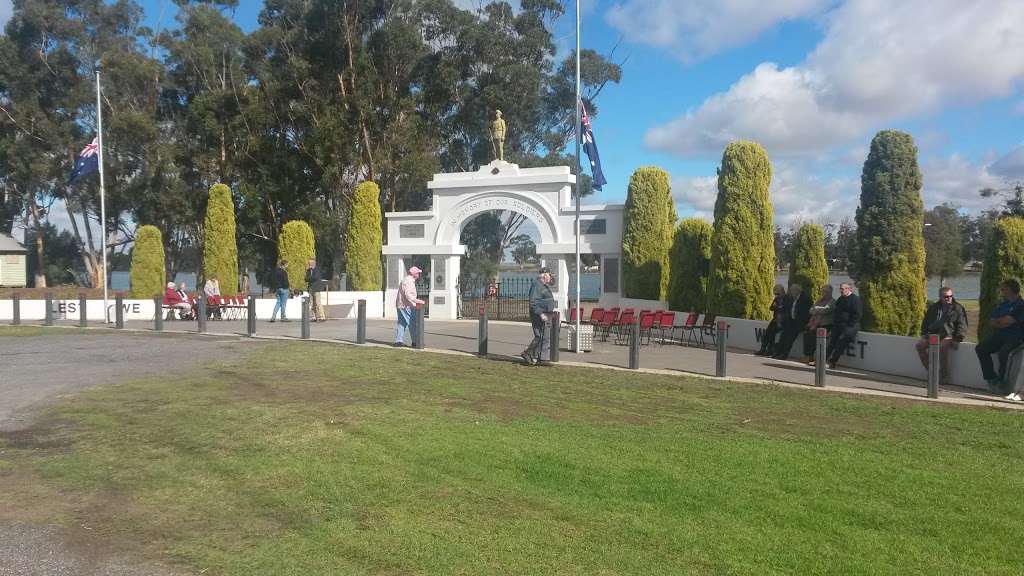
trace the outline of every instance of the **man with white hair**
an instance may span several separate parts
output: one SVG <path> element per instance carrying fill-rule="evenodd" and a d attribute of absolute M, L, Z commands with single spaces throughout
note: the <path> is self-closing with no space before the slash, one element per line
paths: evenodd
<path fill-rule="evenodd" d="M 174 282 L 168 282 L 162 300 L 164 305 L 173 309 L 168 314 L 168 319 L 173 319 L 173 310 L 176 309 L 179 311 L 179 318 L 183 320 L 187 319 L 186 314 L 191 310 L 191 306 L 186 299 L 183 299 L 179 292 L 175 290 L 175 286 Z"/>
<path fill-rule="evenodd" d="M 416 281 L 420 276 L 421 271 L 418 267 L 414 266 L 409 269 L 409 273 L 400 283 L 396 300 L 397 320 L 397 328 L 395 340 L 391 346 L 400 347 L 404 346 L 404 334 L 408 328 L 412 341 L 412 347 L 416 346 L 415 335 L 416 309 L 417 305 L 421 305 L 425 302 L 417 298 Z"/>
<path fill-rule="evenodd" d="M 522 352 L 521 356 L 528 366 L 540 365 L 545 366 L 552 365 L 550 361 L 549 339 L 551 314 L 555 309 L 555 301 L 549 286 L 552 280 L 552 271 L 547 267 L 542 267 L 529 292 L 529 311 L 534 337 L 527 349 Z"/>

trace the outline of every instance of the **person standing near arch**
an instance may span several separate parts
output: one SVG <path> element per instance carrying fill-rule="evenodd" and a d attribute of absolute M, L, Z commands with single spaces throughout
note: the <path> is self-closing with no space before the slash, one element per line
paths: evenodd
<path fill-rule="evenodd" d="M 397 347 L 404 347 L 404 336 L 407 328 L 412 339 L 412 346 L 416 347 L 415 336 L 415 328 L 416 324 L 415 307 L 424 304 L 423 300 L 418 299 L 415 282 L 419 278 L 421 271 L 418 267 L 414 266 L 409 269 L 408 273 L 400 283 L 396 300 L 397 322 L 396 336 L 392 346 Z"/>
<path fill-rule="evenodd" d="M 550 366 L 549 336 L 550 314 L 555 308 L 555 301 L 549 286 L 552 279 L 551 269 L 542 266 L 529 291 L 529 312 L 534 338 L 521 356 L 528 366 L 538 365 Z"/>

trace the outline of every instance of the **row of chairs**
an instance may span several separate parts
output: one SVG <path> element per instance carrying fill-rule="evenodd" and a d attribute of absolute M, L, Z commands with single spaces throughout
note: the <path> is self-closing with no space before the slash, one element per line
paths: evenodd
<path fill-rule="evenodd" d="M 688 346 L 692 342 L 701 346 L 705 346 L 705 334 L 710 339 L 712 344 L 716 344 L 716 333 L 715 328 L 716 314 L 705 314 L 701 324 L 697 324 L 700 314 L 691 311 L 682 325 L 675 325 L 675 312 L 662 310 L 641 310 L 638 315 L 634 309 L 614 307 L 606 310 L 600 307 L 594 307 L 586 324 L 593 326 L 596 333 L 600 335 L 602 342 L 614 337 L 617 344 L 628 340 L 632 324 L 638 323 L 641 340 L 646 336 L 649 345 L 654 332 L 658 332 L 661 344 L 675 342 Z M 581 306 L 570 309 L 569 319 L 563 322 L 568 325 L 574 325 L 578 314 L 582 315 L 585 311 Z M 678 341 L 675 335 L 679 331 Z"/>

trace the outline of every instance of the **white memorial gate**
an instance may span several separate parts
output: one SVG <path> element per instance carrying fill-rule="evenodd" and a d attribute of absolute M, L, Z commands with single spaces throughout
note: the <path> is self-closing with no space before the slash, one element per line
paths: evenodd
<path fill-rule="evenodd" d="M 522 168 L 508 162 L 494 161 L 475 172 L 436 174 L 427 187 L 433 191 L 432 207 L 429 211 L 387 213 L 388 243 L 382 250 L 387 259 L 385 302 L 386 317 L 395 317 L 394 305 L 399 283 L 406 273 L 412 256 L 429 255 L 430 268 L 422 274 L 429 279 L 429 318 L 457 319 L 459 311 L 460 258 L 466 253 L 466 247 L 459 243 L 463 229 L 475 216 L 494 210 L 513 211 L 523 215 L 535 224 L 541 235 L 536 247 L 542 266 L 550 267 L 557 277 L 552 288 L 560 311 L 568 310 L 570 300 L 575 298 L 575 285 L 569 281 L 569 272 L 575 268 L 575 201 L 571 193 L 576 180 L 568 167 Z M 591 205 L 580 207 L 581 230 L 580 253 L 600 256 L 600 302 L 603 307 L 618 304 L 621 284 L 621 252 L 624 205 Z"/>

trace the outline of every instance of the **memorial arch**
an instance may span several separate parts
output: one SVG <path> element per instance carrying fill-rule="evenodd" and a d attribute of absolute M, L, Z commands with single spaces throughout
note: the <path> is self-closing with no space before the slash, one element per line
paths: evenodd
<path fill-rule="evenodd" d="M 424 255 L 430 256 L 430 269 L 423 272 L 430 279 L 429 314 L 430 318 L 453 319 L 458 317 L 458 287 L 462 256 L 466 254 L 466 247 L 460 243 L 463 229 L 477 215 L 494 210 L 514 211 L 523 215 L 535 224 L 540 236 L 536 249 L 542 264 L 557 273 L 553 291 L 560 310 L 566 310 L 575 294 L 575 285 L 569 285 L 569 273 L 575 265 L 575 208 L 572 192 L 575 180 L 568 167 L 522 168 L 507 162 L 495 161 L 474 172 L 437 174 L 427 186 L 433 193 L 431 210 L 415 212 L 390 212 L 385 215 L 388 229 L 388 243 L 382 250 L 387 259 L 385 299 L 386 316 L 393 317 L 398 285 L 406 273 L 410 257 Z M 609 307 L 618 303 L 621 284 L 621 244 L 624 206 L 620 205 L 581 205 L 581 253 L 600 255 L 600 302 Z"/>

